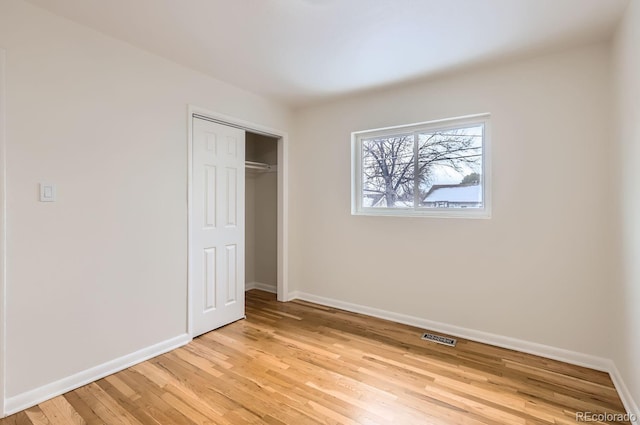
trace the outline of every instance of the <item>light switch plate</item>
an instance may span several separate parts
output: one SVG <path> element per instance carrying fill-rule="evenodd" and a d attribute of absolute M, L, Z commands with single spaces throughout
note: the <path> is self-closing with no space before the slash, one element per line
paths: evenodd
<path fill-rule="evenodd" d="M 43 202 L 54 202 L 56 199 L 56 188 L 54 184 L 46 183 L 40 183 L 40 201 Z"/>

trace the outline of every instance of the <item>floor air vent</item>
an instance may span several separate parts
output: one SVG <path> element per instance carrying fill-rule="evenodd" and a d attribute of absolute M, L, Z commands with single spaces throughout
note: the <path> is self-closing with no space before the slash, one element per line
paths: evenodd
<path fill-rule="evenodd" d="M 453 347 L 455 347 L 457 340 L 453 338 L 445 337 L 429 333 L 424 333 L 421 338 L 421 339 L 434 342 L 448 346 Z"/>

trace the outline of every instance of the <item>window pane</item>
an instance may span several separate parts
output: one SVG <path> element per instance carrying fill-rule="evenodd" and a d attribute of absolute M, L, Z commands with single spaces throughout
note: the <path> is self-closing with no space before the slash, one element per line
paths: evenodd
<path fill-rule="evenodd" d="M 477 125 L 470 127 L 421 133 L 418 137 L 418 165 L 419 207 L 428 208 L 483 208 L 483 179 L 482 152 L 484 129 L 484 125 Z"/>
<path fill-rule="evenodd" d="M 414 208 L 414 135 L 396 135 L 362 140 L 362 206 L 366 208 Z"/>

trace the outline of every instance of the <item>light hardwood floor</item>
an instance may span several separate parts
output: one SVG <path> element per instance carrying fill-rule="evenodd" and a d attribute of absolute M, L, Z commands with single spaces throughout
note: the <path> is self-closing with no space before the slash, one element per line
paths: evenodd
<path fill-rule="evenodd" d="M 289 425 L 308 424 L 575 424 L 576 411 L 623 413 L 622 404 L 607 374 L 530 355 L 464 340 L 452 348 L 420 340 L 421 329 L 303 302 L 277 303 L 273 294 L 254 290 L 247 293 L 247 318 L 197 338 L 186 346 L 95 382 L 0 421 L 0 425 L 17 424 L 137 424 L 285 424 Z"/>

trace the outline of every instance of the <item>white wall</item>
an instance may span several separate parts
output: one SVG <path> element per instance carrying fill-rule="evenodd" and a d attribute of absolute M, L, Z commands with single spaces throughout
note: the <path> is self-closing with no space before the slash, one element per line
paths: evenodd
<path fill-rule="evenodd" d="M 623 274 L 613 313 L 617 313 L 613 331 L 614 345 L 614 358 L 636 403 L 640 403 L 640 1 L 632 0 L 614 40 L 614 55 L 616 98 L 616 126 L 618 130 L 621 169 L 620 180 L 617 184 L 621 191 L 621 214 L 618 221 L 621 225 L 620 231 L 623 249 L 622 264 Z"/>
<path fill-rule="evenodd" d="M 0 5 L 0 47 L 7 50 L 7 162 L 8 224 L 7 397 L 11 397 L 186 332 L 187 302 L 187 104 L 192 104 L 262 125 L 287 130 L 290 118 L 287 109 L 257 96 L 215 80 L 48 13 L 19 0 L 1 0 Z M 57 183 L 58 197 L 57 203 L 37 203 L 38 181 Z"/>
<path fill-rule="evenodd" d="M 325 297 L 590 354 L 608 357 L 606 344 L 610 328 L 610 289 L 616 245 L 612 232 L 613 154 L 609 150 L 611 93 L 608 45 L 602 44 L 545 57 L 466 72 L 423 83 L 344 99 L 296 111 L 290 156 L 291 174 L 291 277 L 295 290 Z M 350 216 L 350 133 L 354 131 L 486 112 L 492 113 L 493 185 L 493 217 L 489 220 Z"/>

